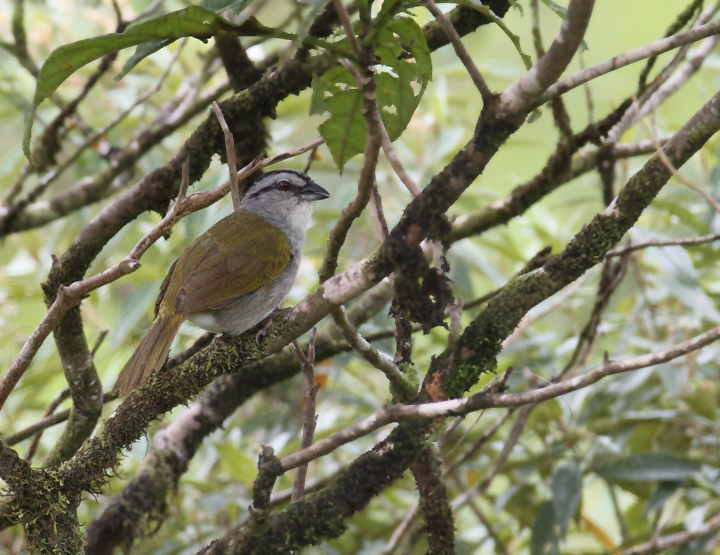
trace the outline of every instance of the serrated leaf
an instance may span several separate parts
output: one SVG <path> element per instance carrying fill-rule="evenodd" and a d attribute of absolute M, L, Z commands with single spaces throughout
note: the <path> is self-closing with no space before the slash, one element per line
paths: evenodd
<path fill-rule="evenodd" d="M 581 496 L 583 479 L 581 470 L 575 462 L 572 462 L 556 469 L 552 477 L 553 505 L 555 520 L 559 527 L 560 531 L 560 539 L 564 538 L 567 532 L 568 525 L 578 506 Z"/>
<path fill-rule="evenodd" d="M 396 140 L 406 128 L 415 111 L 431 77 L 432 71 L 430 53 L 419 26 L 412 19 L 400 18 L 392 21 L 380 34 L 376 52 L 383 63 L 393 70 L 394 76 L 389 73 L 380 73 L 376 75 L 377 99 L 382 119 L 391 140 Z M 397 59 L 403 51 L 395 35 L 399 37 L 405 49 L 410 51 L 413 61 Z M 416 94 L 412 87 L 413 81 L 420 88 Z"/>
<path fill-rule="evenodd" d="M 365 143 L 365 135 L 364 119 L 362 113 L 362 93 L 358 90 L 340 91 L 326 100 L 327 105 L 332 117 L 318 127 L 319 131 L 329 149 L 338 168 L 342 170 L 347 160 L 363 151 Z"/>
<path fill-rule="evenodd" d="M 671 454 L 661 453 L 650 453 L 646 454 L 621 458 L 609 464 L 605 464 L 594 469 L 595 472 L 610 482 L 622 481 L 680 481 L 684 480 L 700 470 L 700 463 Z"/>
<path fill-rule="evenodd" d="M 389 22 L 379 33 L 375 53 L 379 61 L 375 77 L 377 102 L 381 117 L 391 140 L 397 139 L 407 127 L 431 78 L 432 68 L 430 53 L 419 26 L 410 18 L 397 18 Z M 343 67 L 337 67 L 325 73 L 322 77 L 314 79 L 310 113 L 315 114 L 328 111 L 331 117 L 319 126 L 319 130 L 329 149 L 340 172 L 349 159 L 364 150 L 366 137 L 365 124 L 362 112 L 362 94 L 352 75 Z M 409 53 L 411 57 L 407 59 L 399 59 L 403 53 Z"/>

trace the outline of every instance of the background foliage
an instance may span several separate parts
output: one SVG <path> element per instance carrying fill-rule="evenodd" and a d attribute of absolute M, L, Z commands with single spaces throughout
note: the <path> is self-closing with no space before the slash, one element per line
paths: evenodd
<path fill-rule="evenodd" d="M 456 507 L 457 553 L 606 552 L 649 541 L 656 529 L 668 533 L 691 530 L 720 511 L 718 346 L 712 346 L 676 361 L 614 378 L 534 408 L 510 457 L 485 492 Z M 298 377 L 255 396 L 206 441 L 169 499 L 167 509 L 147 524 L 148 537 L 134 544 L 133 553 L 193 553 L 246 518 L 260 446 L 270 444 L 280 456 L 298 450 L 302 417 L 302 379 Z M 668 247 L 638 251 L 629 262 L 627 273 L 607 307 L 587 367 L 601 362 L 606 351 L 612 359 L 659 350 L 720 323 L 719 250 L 712 243 L 696 248 Z M 562 187 L 508 224 L 455 244 L 448 255 L 453 293 L 468 302 L 502 285 L 545 245 L 557 252 L 604 206 L 600 178 L 591 172 Z M 193 40 L 176 42 L 142 61 L 118 82 L 112 79 L 134 52 L 125 49 L 82 105 L 80 124 L 98 130 L 150 89 L 183 48 L 157 93 L 81 156 L 47 191 L 47 199 L 104 167 L 103 147 L 125 142 L 206 64 L 212 45 Z M 89 343 L 108 330 L 94 358 L 106 391 L 148 327 L 160 282 L 185 245 L 232 209 L 228 199 L 181 222 L 168 240 L 156 243 L 139 271 L 93 293 L 81 306 Z M 405 167 L 420 185 L 440 171 L 471 136 L 481 98 L 450 47 L 432 53 L 432 80 L 428 80 L 430 63 L 417 56 L 415 67 L 425 91 L 416 109 L 396 116 L 412 118 L 394 145 Z M 0 244 L 0 368 L 8 368 L 45 311 L 40 283 L 47 277 L 52 255 L 64 252 L 78 232 L 104 205 L 98 202 L 37 230 L 13 234 Z M 535 309 L 501 355 L 498 368 L 515 367 L 511 387 L 523 388 L 528 373 L 547 381 L 567 363 L 592 309 L 600 277 L 600 267 Z M 378 410 L 390 398 L 385 378 L 355 354 L 342 354 L 317 365 L 320 383 L 316 439 L 322 439 Z M 416 485 L 409 473 L 352 519 L 343 537 L 304 552 L 346 554 L 425 553 L 425 540 L 414 521 L 396 544 L 390 538 L 417 501 Z M 557 132 L 548 106 L 532 124 L 522 126 L 450 212 L 460 216 L 499 199 L 538 173 L 555 147 Z M 333 194 L 317 207 L 298 280 L 286 303 L 293 306 L 315 287 L 327 236 L 341 209 L 355 196 L 363 143 L 362 115 L 354 139 L 360 147 L 331 153 L 323 145 L 309 175 Z M 605 0 L 597 3 L 586 39 L 585 66 L 660 38 L 682 7 L 674 0 Z M 28 45 L 39 62 L 61 45 L 115 31 L 114 12 L 109 2 L 40 0 L 25 3 Z M 512 413 L 488 443 L 461 464 L 452 466 L 507 410 L 494 409 L 469 416 L 447 435 L 437 434 L 451 500 L 479 485 L 497 458 L 520 411 Z M 636 240 L 704 235 L 720 231 L 719 215 L 703 197 L 673 179 L 629 234 Z M 0 51 L 0 193 L 9 191 L 26 162 L 21 149 L 23 117 L 35 93 L 35 81 L 10 53 Z M 37 421 L 66 385 L 53 341 L 47 341 L 0 414 L 0 429 L 5 437 Z M 308 90 L 281 102 L 276 119 L 268 121 L 270 153 L 279 153 L 314 139 L 319 130 L 328 141 L 337 140 L 320 125 L 329 117 Z M 492 89 L 500 91 L 524 73 L 523 59 L 499 26 L 485 26 L 463 40 Z M 718 89 L 720 58 L 711 54 L 697 76 L 659 108 L 655 120 L 659 136 L 676 131 Z M 634 92 L 639 68 L 634 64 L 590 83 L 595 117 L 601 117 Z M 137 469 L 147 449 L 146 440 L 134 445 L 104 494 L 84 499 L 80 512 L 81 522 L 92 522 Z M 299 33 L 314 3 L 255 0 L 259 22 Z M 95 261 L 90 274 L 118 262 L 159 219 L 148 212 L 116 236 Z M 345 446 L 309 466 L 310 485 L 344 467 L 388 433 L 383 430 Z M 382 156 L 376 178 L 390 228 L 396 223 L 411 197 Z M 682 170 L 716 198 L 720 195 L 720 169 L 715 139 Z M 203 111 L 137 162 L 136 177 L 165 164 L 206 116 Z M 379 243 L 365 215 L 353 228 L 341 256 L 341 269 L 371 252 Z M 533 53 L 529 2 L 519 0 L 503 19 L 526 53 Z M 421 376 L 431 357 L 447 345 L 447 332 L 438 327 L 427 335 L 417 334 L 414 359 Z M 589 122 L 586 91 L 580 87 L 564 96 L 576 130 Z M 55 94 L 74 99 L 98 62 L 73 73 Z M 195 189 L 209 189 L 225 179 L 226 167 L 217 158 Z M 17 527 L 2 531 L 0 542 L 6 552 L 22 552 L 23 532 Z M 541 28 L 548 44 L 563 20 L 541 4 Z M 647 158 L 638 157 L 618 162 L 617 184 L 625 183 Z M 256 61 L 288 42 L 275 37 L 247 49 Z M 394 326 L 385 309 L 360 329 L 366 335 Z M 45 431 L 35 457 L 41 461 L 61 434 L 60 426 Z M 717 549 L 713 534 L 678 548 L 684 554 Z M 47 100 L 36 113 L 36 135 L 59 111 Z M 176 338 L 177 351 L 189 346 L 202 332 L 187 324 Z M 0 1 L 0 30 L 8 36 L 14 4 Z M 145 8 L 144 2 L 120 1 L 126 20 Z M 418 26 L 432 20 L 427 10 L 415 8 L 410 11 Z M 647 138 L 641 127 L 633 127 L 622 139 L 629 142 Z M 208 89 L 227 80 L 220 69 L 202 86 Z M 181 406 L 148 432 L 148 438 L 183 411 Z M 161 5 L 164 12 L 183 9 L 187 3 L 169 0 Z M 292 486 L 292 473 L 279 479 L 275 492 Z M 395 91 L 389 83 L 384 94 L 419 97 L 418 92 Z M 66 143 L 80 145 L 82 133 L 69 131 Z M 289 160 L 284 166 L 302 170 L 305 157 Z M 392 339 L 376 342 L 377 347 L 392 354 Z M 469 309 L 462 317 L 468 324 L 479 309 Z M 403 126 L 387 126 L 393 140 Z M 566 73 L 578 71 L 581 61 L 577 57 Z M 103 419 L 111 413 L 117 402 L 106 404 Z M 334 162 L 348 160 L 341 176 Z M 35 175 L 26 182 L 27 191 L 37 183 Z M 30 439 L 16 446 L 23 455 Z M 494 377 L 487 374 L 475 392 Z"/>

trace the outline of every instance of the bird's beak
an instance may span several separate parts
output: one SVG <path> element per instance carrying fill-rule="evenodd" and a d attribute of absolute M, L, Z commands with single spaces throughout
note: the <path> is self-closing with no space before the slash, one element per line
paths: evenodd
<path fill-rule="evenodd" d="M 315 201 L 325 199 L 330 196 L 328 192 L 323 188 L 318 185 L 312 181 L 308 181 L 306 185 L 302 187 L 300 191 L 300 195 L 304 200 L 309 201 Z"/>

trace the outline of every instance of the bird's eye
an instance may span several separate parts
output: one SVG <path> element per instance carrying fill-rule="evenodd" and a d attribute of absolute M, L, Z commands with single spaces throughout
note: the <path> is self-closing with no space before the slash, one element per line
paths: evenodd
<path fill-rule="evenodd" d="M 292 184 L 290 182 L 286 181 L 281 181 L 279 185 L 280 190 L 285 192 L 290 190 L 292 186 Z"/>

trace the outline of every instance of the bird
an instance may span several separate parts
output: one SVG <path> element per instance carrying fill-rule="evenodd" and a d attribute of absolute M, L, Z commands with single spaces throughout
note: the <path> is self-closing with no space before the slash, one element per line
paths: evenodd
<path fill-rule="evenodd" d="M 155 309 L 155 318 L 150 328 L 120 373 L 114 388 L 123 396 L 142 386 L 152 374 L 162 368 L 168 356 L 172 342 L 185 319 L 210 332 L 238 335 L 251 328 L 273 313 L 289 292 L 298 272 L 307 231 L 310 226 L 313 203 L 329 197 L 329 193 L 302 172 L 283 169 L 264 173 L 249 185 L 238 209 L 218 222 L 189 245 L 173 264 L 161 286 Z"/>

